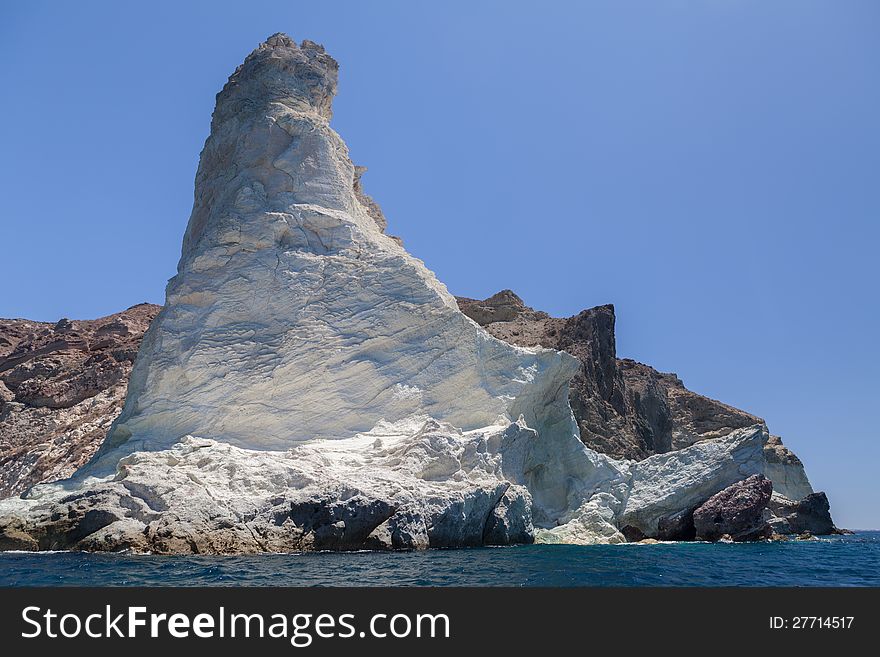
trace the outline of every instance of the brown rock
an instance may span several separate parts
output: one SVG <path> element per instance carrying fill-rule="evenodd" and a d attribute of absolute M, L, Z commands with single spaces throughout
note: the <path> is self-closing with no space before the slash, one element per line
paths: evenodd
<path fill-rule="evenodd" d="M 387 227 L 387 221 L 381 208 L 375 200 L 364 192 L 361 181 L 362 175 L 367 172 L 367 167 L 361 166 L 355 166 L 354 172 L 353 189 L 358 200 L 364 207 L 369 215 L 376 223 L 383 233 Z"/>
<path fill-rule="evenodd" d="M 120 313 L 95 320 L 73 321 L 65 318 L 54 324 L 20 320 L 0 320 L 0 497 L 18 494 L 35 484 L 67 477 L 93 455 L 122 406 L 132 365 L 144 333 L 159 310 L 156 305 L 140 304 Z"/>
<path fill-rule="evenodd" d="M 693 521 L 697 540 L 719 541 L 726 535 L 735 541 L 754 540 L 771 535 L 770 527 L 764 517 L 764 511 L 770 501 L 772 494 L 772 482 L 762 475 L 758 474 L 731 485 L 714 495 L 693 512 Z"/>

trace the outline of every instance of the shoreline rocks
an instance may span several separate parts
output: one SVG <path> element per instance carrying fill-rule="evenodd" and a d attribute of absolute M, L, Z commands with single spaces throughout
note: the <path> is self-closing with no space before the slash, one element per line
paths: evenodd
<path fill-rule="evenodd" d="M 770 525 L 775 532 L 782 534 L 801 534 L 807 532 L 813 535 L 825 535 L 839 532 L 832 521 L 828 499 L 824 492 L 810 493 L 801 500 L 794 501 L 780 495 L 774 495 L 769 502 L 769 509 L 772 515 Z"/>
<path fill-rule="evenodd" d="M 693 512 L 693 521 L 696 540 L 715 541 L 726 535 L 735 541 L 750 541 L 771 536 L 771 529 L 764 515 L 764 511 L 770 501 L 773 489 L 771 481 L 759 473 L 729 486 L 710 498 Z"/>
<path fill-rule="evenodd" d="M 741 498 L 723 492 L 775 468 L 786 492 L 809 488 L 801 463 L 769 435 L 761 419 L 690 392 L 676 377 L 616 356 L 613 306 L 602 306 L 562 320 L 528 308 L 509 290 L 482 302 L 455 298 L 399 241 L 387 235 L 381 207 L 365 193 L 343 140 L 329 126 L 339 67 L 320 45 L 276 34 L 251 53 L 220 92 L 197 173 L 194 203 L 176 276 L 168 283 L 165 305 L 141 336 L 120 318 L 97 325 L 93 341 L 79 334 L 76 322 L 60 321 L 30 359 L 14 344 L 2 402 L 70 408 L 125 382 L 128 365 L 139 341 L 123 407 L 94 456 L 69 479 L 32 487 L 20 498 L 0 499 L 0 549 L 128 550 L 164 554 L 233 554 L 303 550 L 412 549 L 529 543 L 618 543 L 703 532 L 696 520 L 701 508 L 721 495 L 728 507 Z M 81 378 L 76 359 L 58 370 L 38 359 L 59 350 L 89 355 Z M 725 535 L 742 536 L 741 511 L 720 523 Z M 790 527 L 802 511 L 821 519 L 820 499 L 785 516 Z M 127 341 L 125 351 L 113 346 L 120 335 Z"/>

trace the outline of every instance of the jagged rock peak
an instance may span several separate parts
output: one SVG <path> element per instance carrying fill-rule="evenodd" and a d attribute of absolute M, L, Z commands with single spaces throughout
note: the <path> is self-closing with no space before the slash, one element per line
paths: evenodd
<path fill-rule="evenodd" d="M 295 443 L 318 439 L 345 439 L 373 429 L 380 421 L 394 423 L 422 415 L 468 431 L 496 425 L 500 416 L 515 422 L 521 414 L 530 428 L 568 442 L 575 430 L 564 387 L 577 365 L 571 356 L 550 350 L 523 350 L 496 340 L 462 315 L 447 290 L 426 267 L 380 231 L 381 226 L 363 194 L 345 143 L 313 106 L 301 108 L 308 93 L 335 85 L 336 63 L 306 41 L 300 47 L 279 35 L 256 49 L 236 72 L 219 97 L 211 132 L 201 155 L 191 215 L 176 276 L 168 283 L 165 306 L 146 337 L 131 379 L 125 408 L 101 451 L 101 459 L 124 442 L 131 449 L 170 447 L 186 434 L 212 438 L 244 448 L 285 450 Z M 232 104 L 240 108 L 226 120 L 217 120 Z M 117 453 L 101 464 L 113 468 L 120 457 Z"/>
<path fill-rule="evenodd" d="M 332 101 L 337 89 L 338 67 L 336 60 L 325 52 L 324 47 L 306 39 L 299 45 L 286 34 L 278 33 L 271 36 L 252 51 L 232 75 L 218 96 L 212 125 L 235 117 L 241 113 L 260 109 L 266 101 L 282 103 L 295 110 L 305 112 L 312 111 L 329 121 L 332 115 Z"/>
<path fill-rule="evenodd" d="M 509 290 L 504 290 L 484 300 L 457 298 L 461 310 L 498 338 L 522 346 L 542 346 L 566 351 L 581 360 L 581 370 L 570 382 L 570 399 L 583 443 L 598 451 L 618 457 L 639 460 L 651 455 L 685 447 L 699 440 L 721 436 L 735 429 L 764 424 L 760 418 L 688 391 L 676 374 L 663 373 L 635 361 L 617 358 L 615 334 L 615 308 L 611 303 L 587 309 L 569 318 L 555 318 L 525 306 L 520 298 Z M 782 485 L 776 478 L 784 476 L 792 485 L 783 487 L 790 492 L 797 490 L 796 500 L 811 492 L 799 463 L 793 469 L 784 464 L 783 451 L 768 467 L 780 464 L 773 483 Z"/>
<path fill-rule="evenodd" d="M 189 257 L 206 237 L 218 247 L 243 240 L 242 224 L 247 214 L 251 223 L 258 209 L 284 213 L 292 203 L 310 203 L 348 212 L 355 210 L 349 200 L 354 182 L 353 166 L 348 160 L 346 147 L 329 126 L 332 100 L 337 88 L 338 64 L 322 47 L 310 41 L 298 45 L 286 35 L 276 33 L 252 51 L 231 76 L 217 97 L 209 136 L 202 151 L 195 183 L 195 203 L 184 241 L 179 271 L 187 267 Z"/>
<path fill-rule="evenodd" d="M 525 305 L 522 299 L 511 290 L 505 289 L 484 300 L 477 300 L 459 296 L 458 301 L 460 309 L 467 315 L 483 326 L 496 322 L 506 322 L 513 321 L 524 312 L 534 313 L 532 309 Z"/>

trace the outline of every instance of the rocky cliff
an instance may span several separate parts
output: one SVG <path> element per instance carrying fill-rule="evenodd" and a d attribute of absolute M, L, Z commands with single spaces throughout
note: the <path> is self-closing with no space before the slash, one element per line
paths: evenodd
<path fill-rule="evenodd" d="M 103 440 L 111 424 L 122 409 L 130 373 L 144 333 L 160 309 L 156 305 L 140 304 L 120 313 L 94 320 L 82 321 L 61 320 L 54 324 L 20 320 L 0 320 L 0 497 L 18 494 L 35 484 L 68 477 L 91 458 Z"/>
<path fill-rule="evenodd" d="M 489 302 L 456 301 L 434 275 L 385 232 L 380 208 L 365 193 L 342 140 L 329 126 L 338 66 L 320 45 L 275 34 L 248 56 L 220 93 L 196 177 L 195 199 L 176 276 L 168 284 L 165 304 L 146 332 L 130 377 L 124 407 L 95 456 L 68 480 L 34 486 L 23 497 L 0 500 L 0 549 L 134 550 L 161 553 L 236 553 L 314 549 L 413 548 L 539 542 L 623 542 L 628 535 L 656 536 L 666 524 L 731 485 L 768 469 L 766 428 L 749 415 L 720 405 L 701 408 L 686 390 L 646 367 L 616 361 L 612 310 L 606 306 L 563 321 L 526 309 L 511 293 Z M 775 446 L 776 466 L 795 482 L 784 448 Z"/>
<path fill-rule="evenodd" d="M 723 436 L 734 430 L 764 423 L 758 417 L 687 390 L 676 374 L 666 374 L 633 360 L 616 358 L 615 315 L 613 304 L 595 307 L 568 318 L 556 318 L 528 307 L 513 291 L 505 290 L 481 301 L 465 298 L 458 299 L 461 310 L 501 340 L 524 346 L 542 346 L 566 351 L 579 358 L 580 368 L 570 382 L 570 399 L 582 441 L 595 450 L 621 458 L 640 460 L 652 455 L 683 448 L 701 440 Z"/>
<path fill-rule="evenodd" d="M 699 441 L 725 436 L 735 430 L 765 423 L 761 418 L 688 390 L 675 374 L 662 373 L 647 365 L 628 359 L 619 359 L 616 352 L 614 307 L 610 304 L 589 309 L 569 318 L 555 318 L 529 307 L 512 291 L 504 290 L 483 301 L 458 297 L 460 309 L 498 338 L 522 346 L 541 346 L 563 350 L 577 357 L 581 366 L 570 382 L 570 400 L 582 442 L 596 451 L 620 458 L 641 460 L 649 456 L 685 448 Z M 798 500 L 813 492 L 800 461 L 795 454 L 786 448 L 778 436 L 770 436 L 764 450 L 768 477 L 773 480 L 777 492 Z"/>

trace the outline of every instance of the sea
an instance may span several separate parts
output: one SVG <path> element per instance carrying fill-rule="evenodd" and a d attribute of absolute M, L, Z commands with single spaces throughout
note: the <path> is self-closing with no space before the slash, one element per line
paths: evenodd
<path fill-rule="evenodd" d="M 402 552 L 334 552 L 244 556 L 157 556 L 124 554 L 50 553 L 0 553 L 0 586 L 22 587 L 29 586 L 506 586 L 525 587 L 632 586 L 880 586 L 880 531 L 859 531 L 852 535 L 824 537 L 813 540 L 742 544 L 676 543 L 583 546 L 547 545 Z"/>

